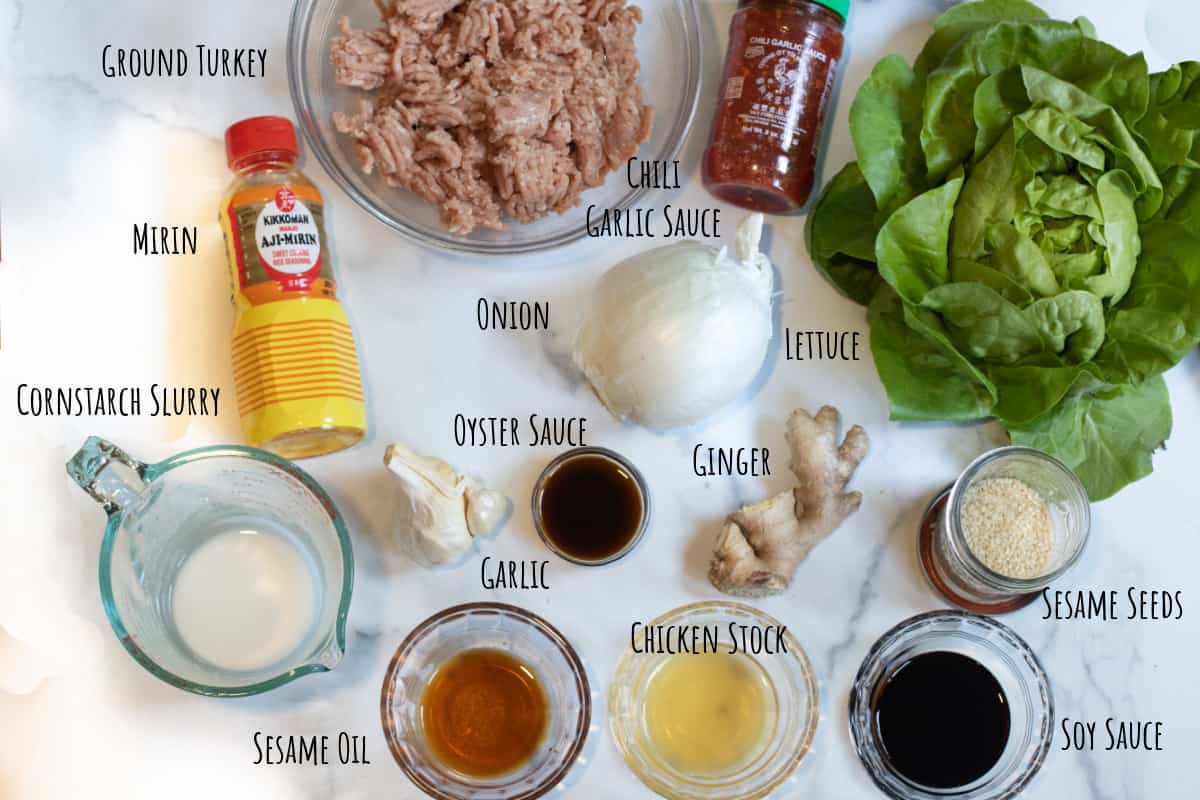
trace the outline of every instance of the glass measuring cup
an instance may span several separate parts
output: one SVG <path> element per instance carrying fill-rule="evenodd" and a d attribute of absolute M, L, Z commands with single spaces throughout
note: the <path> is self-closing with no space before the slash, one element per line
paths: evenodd
<path fill-rule="evenodd" d="M 332 500 L 313 478 L 291 462 L 262 450 L 238 446 L 216 446 L 187 451 L 150 465 L 137 461 L 112 443 L 91 436 L 67 464 L 68 474 L 103 507 L 109 517 L 100 553 L 99 578 L 102 602 L 114 632 L 130 655 L 153 675 L 178 688 L 208 696 L 239 697 L 271 690 L 303 675 L 334 669 L 344 654 L 346 621 L 353 584 L 353 555 L 347 530 Z M 295 551 L 294 558 L 312 582 L 307 623 L 297 627 L 296 644 L 267 663 L 222 663 L 195 652 L 179 629 L 174 605 L 178 578 L 189 558 L 227 532 L 247 534 L 267 533 Z M 245 629 L 235 610 L 223 624 L 223 630 L 207 630 L 204 635 L 235 642 Z M 227 567 L 246 569 L 246 562 L 210 563 L 210 575 Z M 217 601 L 222 587 L 214 583 L 212 600 Z"/>

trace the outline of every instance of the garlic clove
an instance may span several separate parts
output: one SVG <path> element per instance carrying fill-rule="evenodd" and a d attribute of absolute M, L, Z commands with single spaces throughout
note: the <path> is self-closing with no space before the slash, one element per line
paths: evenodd
<path fill-rule="evenodd" d="M 455 471 L 453 467 L 443 460 L 433 457 L 422 456 L 401 444 L 395 443 L 387 446 L 384 458 L 385 465 L 406 484 L 414 487 L 422 486 L 445 497 L 457 497 L 463 493 L 466 478 Z"/>
<path fill-rule="evenodd" d="M 496 491 L 482 488 L 472 485 L 466 492 L 466 517 L 468 529 L 473 536 L 485 536 L 492 532 L 503 520 L 508 512 L 510 504 L 507 497 Z"/>

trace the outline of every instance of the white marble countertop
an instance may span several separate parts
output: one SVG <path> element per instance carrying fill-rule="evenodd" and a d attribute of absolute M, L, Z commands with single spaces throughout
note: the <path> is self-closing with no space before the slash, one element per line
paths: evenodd
<path fill-rule="evenodd" d="M 4 258 L 0 282 L 0 798 L 40 798 L 420 798 L 388 753 L 379 724 L 379 686 L 392 651 L 414 624 L 452 603 L 493 598 L 526 606 L 560 627 L 588 663 L 597 702 L 586 754 L 554 796 L 588 800 L 649 798 L 611 742 L 603 699 L 630 626 L 684 603 L 720 597 L 703 575 L 717 523 L 734 505 L 787 487 L 783 469 L 769 479 L 702 479 L 691 473 L 693 445 L 766 445 L 783 454 L 783 420 L 790 408 L 832 403 L 872 433 L 873 450 L 854 481 L 865 496 L 862 510 L 805 561 L 788 593 L 759 603 L 798 635 L 821 677 L 822 717 L 815 750 L 782 796 L 843 800 L 878 796 L 855 756 L 847 732 L 845 698 L 868 646 L 896 621 L 944 605 L 925 585 L 914 559 L 914 527 L 924 504 L 974 456 L 1002 440 L 998 427 L 892 424 L 868 351 L 859 363 L 786 362 L 778 351 L 761 390 L 698 430 L 663 436 L 618 424 L 562 365 L 570 333 L 596 278 L 608 264 L 645 246 L 638 242 L 582 242 L 535 259 L 468 259 L 420 249 L 369 219 L 308 157 L 303 167 L 326 193 L 341 296 L 357 328 L 373 431 L 360 447 L 304 464 L 331 491 L 352 526 L 357 568 L 347 656 L 339 668 L 248 700 L 219 701 L 178 692 L 135 666 L 112 635 L 99 603 L 95 572 L 104 517 L 61 468 L 87 434 L 101 434 L 148 461 L 200 444 L 240 440 L 228 353 L 228 281 L 215 211 L 228 178 L 220 136 L 231 121 L 268 112 L 293 116 L 284 70 L 288 1 L 179 3 L 0 0 L 0 175 Z M 1004 618 L 1040 655 L 1052 679 L 1058 718 L 1161 720 L 1165 733 L 1162 753 L 1061 752 L 1061 730 L 1029 799 L 1167 800 L 1200 797 L 1200 613 L 1200 524 L 1194 511 L 1200 438 L 1200 359 L 1194 353 L 1169 374 L 1176 429 L 1152 476 L 1095 507 L 1091 546 L 1060 588 L 1181 590 L 1186 613 L 1178 621 L 1042 621 L 1040 604 Z M 555 451 L 546 448 L 456 449 L 451 429 L 454 413 L 586 415 L 590 442 L 623 451 L 647 474 L 657 506 L 654 529 L 634 555 L 613 569 L 589 570 L 551 561 L 548 592 L 484 591 L 477 556 L 455 571 L 431 573 L 407 563 L 387 542 L 392 491 L 380 458 L 385 444 L 398 439 L 481 475 L 515 499 L 518 513 L 482 553 L 517 559 L 544 555 L 525 508 L 535 475 Z M 216 419 L 18 417 L 16 385 L 148 385 L 152 383 L 222 387 L 222 414 Z M 913 57 L 944 1 L 857 0 L 828 161 L 832 167 L 851 157 L 846 118 L 852 92 L 886 51 Z M 253 81 L 104 79 L 99 50 L 107 44 L 267 47 L 267 78 Z M 807 263 L 800 218 L 773 220 L 769 242 L 781 283 L 781 326 L 865 332 L 864 310 L 835 294 Z M 1145 49 L 1153 69 L 1187 55 L 1173 50 L 1199 22 L 1189 0 L 1176 0 L 1176 17 L 1148 15 L 1147 0 L 1046 0 L 1055 17 L 1090 16 L 1102 37 L 1128 50 Z M 348 733 L 367 736 L 370 766 L 254 766 L 253 732 L 288 734 Z M 474 308 L 480 297 L 550 300 L 550 333 L 481 333 Z M 129 226 L 143 221 L 200 226 L 200 253 L 194 257 L 133 258 Z M 711 98 L 733 0 L 702 2 L 706 52 L 703 98 Z M 691 175 L 676 202 L 710 206 L 696 174 L 712 100 L 703 100 L 683 163 Z"/>

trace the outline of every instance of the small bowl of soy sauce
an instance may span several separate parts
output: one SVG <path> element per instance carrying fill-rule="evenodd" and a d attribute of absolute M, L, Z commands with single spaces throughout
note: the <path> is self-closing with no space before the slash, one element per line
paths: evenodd
<path fill-rule="evenodd" d="M 1048 676 L 1030 647 L 1012 630 L 990 618 L 959 611 L 937 611 L 910 618 L 886 632 L 869 652 L 852 687 L 849 704 L 850 729 L 858 755 L 877 787 L 894 800 L 1002 800 L 1020 795 L 1041 768 L 1051 745 L 1054 711 Z"/>
<path fill-rule="evenodd" d="M 547 547 L 563 559 L 583 566 L 600 566 L 612 563 L 628 555 L 639 543 L 650 524 L 650 496 L 644 477 L 626 458 L 611 450 L 599 447 L 580 447 L 561 453 L 546 466 L 535 485 L 532 496 L 532 512 L 536 530 Z"/>

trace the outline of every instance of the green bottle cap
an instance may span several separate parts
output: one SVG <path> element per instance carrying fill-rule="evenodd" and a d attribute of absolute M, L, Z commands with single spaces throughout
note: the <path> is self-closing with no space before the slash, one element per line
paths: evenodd
<path fill-rule="evenodd" d="M 851 0 L 811 0 L 815 3 L 831 9 L 842 17 L 843 21 L 847 20 L 851 2 Z"/>

